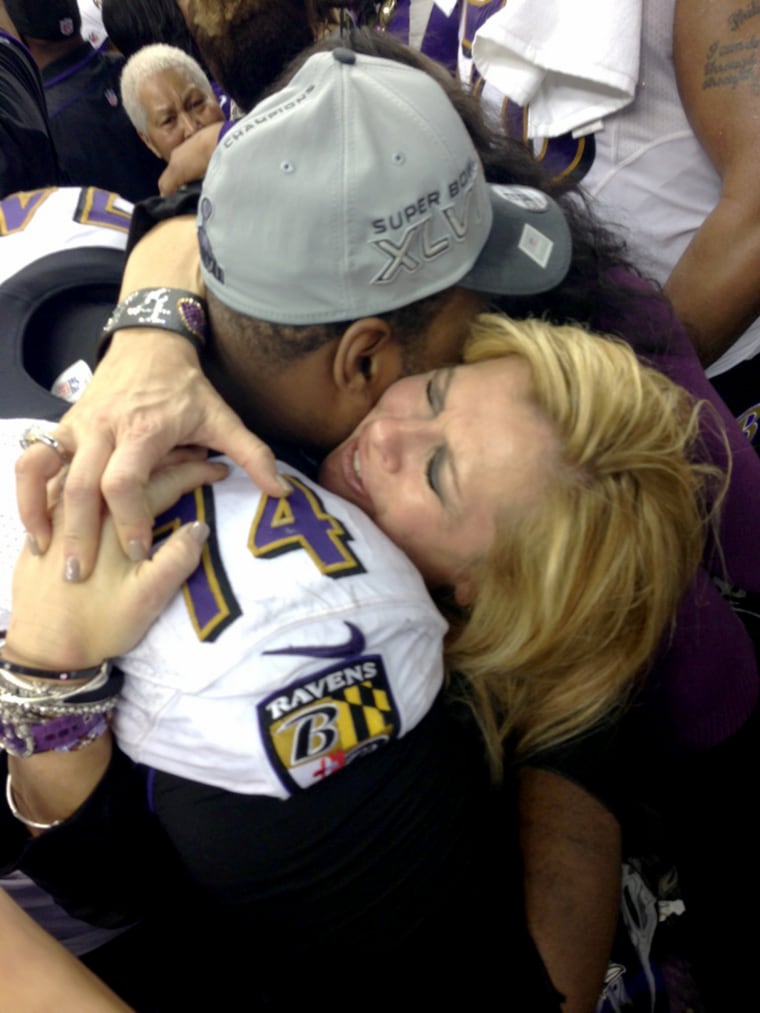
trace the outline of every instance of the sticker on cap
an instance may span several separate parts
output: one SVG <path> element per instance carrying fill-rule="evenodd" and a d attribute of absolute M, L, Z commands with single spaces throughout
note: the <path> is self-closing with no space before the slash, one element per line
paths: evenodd
<path fill-rule="evenodd" d="M 550 205 L 546 195 L 535 189 L 521 186 L 497 186 L 493 188 L 498 195 L 507 201 L 528 211 L 544 211 Z"/>
<path fill-rule="evenodd" d="M 518 249 L 542 268 L 546 268 L 552 254 L 554 243 L 551 239 L 530 225 L 525 223 L 518 244 Z"/>

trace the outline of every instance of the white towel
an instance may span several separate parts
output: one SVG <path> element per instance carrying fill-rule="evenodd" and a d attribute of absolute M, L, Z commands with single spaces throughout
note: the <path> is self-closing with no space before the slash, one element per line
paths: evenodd
<path fill-rule="evenodd" d="M 633 99 L 638 76 L 642 10 L 642 0 L 508 0 L 504 7 L 490 18 L 478 31 L 473 42 L 473 56 L 476 67 L 485 80 L 519 105 L 529 106 L 527 122 L 528 137 L 552 137 L 584 127 L 624 107 Z"/>

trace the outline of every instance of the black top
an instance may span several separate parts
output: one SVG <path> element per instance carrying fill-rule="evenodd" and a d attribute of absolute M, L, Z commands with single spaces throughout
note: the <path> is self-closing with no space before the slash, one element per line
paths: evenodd
<path fill-rule="evenodd" d="M 157 193 L 157 180 L 165 164 L 153 155 L 139 138 L 121 103 L 119 79 L 124 62 L 123 58 L 105 54 L 83 42 L 81 46 L 45 67 L 42 74 L 51 132 L 61 167 L 70 183 L 78 185 L 96 185 L 135 201 Z"/>
<path fill-rule="evenodd" d="M 38 70 L 26 47 L 0 30 L 0 199 L 13 192 L 57 185 L 61 179 L 55 151 L 50 136 L 44 95 Z"/>
<path fill-rule="evenodd" d="M 439 702 L 410 734 L 289 800 L 235 794 L 134 766 L 118 750 L 99 788 L 72 819 L 32 841 L 4 807 L 0 808 L 0 866 L 18 865 L 77 913 L 109 926 L 147 915 L 164 919 L 168 946 L 185 954 L 186 965 L 167 972 L 193 975 L 200 996 L 211 989 L 218 1009 L 242 990 L 251 1009 L 331 1008 L 336 996 L 355 996 L 360 1009 L 386 1009 L 397 999 L 433 1002 L 454 997 L 481 1009 L 494 990 L 491 975 L 472 973 L 476 967 L 498 966 L 515 1009 L 558 1013 L 557 1000 L 523 923 L 512 784 L 497 792 L 490 788 L 471 723 Z"/>

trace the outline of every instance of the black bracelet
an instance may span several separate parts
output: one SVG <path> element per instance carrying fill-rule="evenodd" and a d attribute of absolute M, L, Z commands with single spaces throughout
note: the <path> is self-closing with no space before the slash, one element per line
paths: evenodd
<path fill-rule="evenodd" d="M 0 654 L 0 670 L 13 675 L 66 682 L 72 680 L 88 680 L 93 678 L 103 669 L 107 662 L 103 662 L 95 666 L 84 669 L 76 670 L 71 669 L 54 671 L 19 664 L 3 658 Z M 5 645 L 7 630 L 0 630 L 0 652 Z"/>
<path fill-rule="evenodd" d="M 13 695 L 33 705 L 34 700 L 43 697 L 80 704 L 99 702 L 116 696 L 121 690 L 124 680 L 123 672 L 113 666 L 109 658 L 91 668 L 75 670 L 70 669 L 53 671 L 19 664 L 4 659 L 0 653 L 0 692 L 6 701 Z M 22 687 L 18 684 L 17 679 L 33 678 L 35 682 Z M 6 631 L 0 629 L 0 652 L 5 645 Z M 67 685 L 74 679 L 74 685 Z"/>
<path fill-rule="evenodd" d="M 138 290 L 132 293 L 115 308 L 105 325 L 98 342 L 97 355 L 98 362 L 106 354 L 114 331 L 135 327 L 150 327 L 162 329 L 181 335 L 189 341 L 200 355 L 205 346 L 207 334 L 207 318 L 205 301 L 195 293 L 180 289 L 161 287 Z"/>

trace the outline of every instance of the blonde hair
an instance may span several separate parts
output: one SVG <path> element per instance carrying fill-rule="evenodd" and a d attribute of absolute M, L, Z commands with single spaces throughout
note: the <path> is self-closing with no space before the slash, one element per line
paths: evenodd
<path fill-rule="evenodd" d="M 532 374 L 531 400 L 558 436 L 558 460 L 549 465 L 546 484 L 533 506 L 497 517 L 497 542 L 474 570 L 475 598 L 464 617 L 454 615 L 446 654 L 450 668 L 465 674 L 489 749 L 495 774 L 501 771 L 502 743 L 511 736 L 519 756 L 581 733 L 626 702 L 637 679 L 653 657 L 702 556 L 710 509 L 723 493 L 727 479 L 715 466 L 693 461 L 703 407 L 663 375 L 641 364 L 627 344 L 570 326 L 553 326 L 538 320 L 513 321 L 500 315 L 483 315 L 474 323 L 464 357 L 468 364 L 515 354 L 528 363 Z"/>

